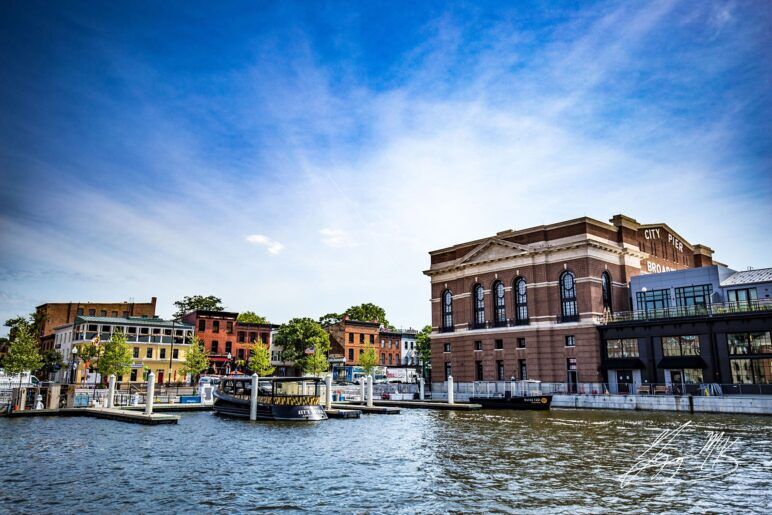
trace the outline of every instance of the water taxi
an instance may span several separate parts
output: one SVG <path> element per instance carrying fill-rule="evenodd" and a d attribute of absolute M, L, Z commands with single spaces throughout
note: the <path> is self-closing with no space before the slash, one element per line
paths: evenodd
<path fill-rule="evenodd" d="M 321 388 L 324 380 L 314 377 L 260 377 L 258 383 L 257 408 L 257 419 L 264 420 L 299 421 L 309 421 L 326 420 L 327 416 L 321 404 Z M 248 376 L 231 376 L 222 378 L 214 393 L 214 411 L 219 415 L 246 418 L 250 418 L 250 407 L 252 384 L 252 378 Z"/>
<path fill-rule="evenodd" d="M 469 398 L 469 402 L 481 405 L 483 409 L 503 409 L 526 410 L 548 410 L 551 404 L 552 396 L 543 394 L 540 388 L 540 381 L 530 380 L 523 380 L 521 381 L 512 381 L 510 390 L 503 392 L 496 392 L 489 394 L 484 392 L 476 394 Z"/>

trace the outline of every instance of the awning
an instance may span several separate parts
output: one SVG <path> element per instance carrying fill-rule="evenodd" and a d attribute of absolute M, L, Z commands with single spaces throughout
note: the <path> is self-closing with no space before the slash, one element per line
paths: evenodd
<path fill-rule="evenodd" d="M 706 362 L 699 356 L 673 356 L 671 357 L 665 357 L 657 364 L 658 368 L 667 369 L 703 369 L 707 367 Z"/>
<path fill-rule="evenodd" d="M 644 369 L 645 367 L 644 363 L 638 358 L 615 358 L 613 359 L 608 359 L 603 363 L 602 368 L 607 369 Z"/>

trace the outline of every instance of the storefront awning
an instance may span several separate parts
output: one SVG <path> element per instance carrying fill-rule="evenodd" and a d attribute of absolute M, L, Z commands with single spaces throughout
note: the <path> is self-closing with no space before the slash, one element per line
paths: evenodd
<path fill-rule="evenodd" d="M 603 364 L 603 369 L 644 369 L 645 367 L 644 363 L 638 358 L 616 358 L 606 360 Z"/>
<path fill-rule="evenodd" d="M 706 362 L 699 356 L 673 356 L 671 357 L 665 357 L 657 364 L 658 368 L 667 369 L 703 369 L 707 367 Z"/>

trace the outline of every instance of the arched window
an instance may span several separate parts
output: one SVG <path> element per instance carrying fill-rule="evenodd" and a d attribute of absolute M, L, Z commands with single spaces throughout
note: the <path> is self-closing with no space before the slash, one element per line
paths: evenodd
<path fill-rule="evenodd" d="M 453 322 L 452 305 L 452 292 L 449 290 L 444 290 L 442 297 L 442 327 L 444 332 L 453 331 L 454 326 Z"/>
<path fill-rule="evenodd" d="M 485 325 L 484 294 L 484 288 L 479 284 L 474 287 L 473 291 L 474 321 L 474 328 L 483 328 Z"/>
<path fill-rule="evenodd" d="M 496 326 L 506 326 L 505 289 L 503 283 L 497 280 L 494 284 L 492 289 L 494 297 L 494 315 Z"/>
<path fill-rule="evenodd" d="M 602 288 L 602 298 L 604 310 L 613 311 L 612 304 L 612 283 L 610 274 L 606 271 L 604 271 L 601 276 Z"/>
<path fill-rule="evenodd" d="M 527 325 L 529 322 L 527 302 L 527 289 L 526 282 L 522 277 L 515 279 L 514 287 L 515 309 L 516 325 Z"/>
<path fill-rule="evenodd" d="M 579 320 L 579 315 L 577 307 L 575 280 L 573 273 L 566 271 L 560 277 L 559 284 L 560 290 L 562 322 L 569 322 Z"/>

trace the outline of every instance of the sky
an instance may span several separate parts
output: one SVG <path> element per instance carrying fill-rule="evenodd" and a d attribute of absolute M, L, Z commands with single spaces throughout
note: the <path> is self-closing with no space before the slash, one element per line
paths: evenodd
<path fill-rule="evenodd" d="M 504 231 L 588 216 L 604 221 L 621 212 L 643 223 L 666 223 L 688 241 L 713 247 L 715 259 L 736 269 L 772 267 L 770 232 L 772 217 L 772 3 L 744 2 L 500 2 L 41 2 L 8 0 L 0 8 L 0 319 L 28 312 L 44 302 L 148 300 L 158 296 L 158 315 L 170 317 L 175 299 L 196 294 L 219 296 L 228 310 L 254 310 L 278 324 L 296 316 L 318 316 L 367 301 L 382 305 L 394 326 L 421 327 L 430 322 L 429 251 Z"/>

